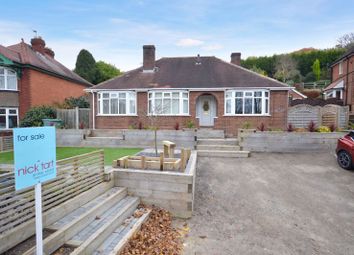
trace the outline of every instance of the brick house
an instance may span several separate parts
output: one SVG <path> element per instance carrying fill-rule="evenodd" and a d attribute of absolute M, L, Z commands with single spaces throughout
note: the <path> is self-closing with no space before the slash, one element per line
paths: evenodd
<path fill-rule="evenodd" d="M 331 65 L 331 69 L 332 81 L 324 90 L 325 98 L 335 98 L 343 100 L 344 105 L 349 105 L 350 115 L 354 115 L 353 110 L 354 112 L 354 48 L 351 48 Z"/>
<path fill-rule="evenodd" d="M 243 126 L 245 122 L 249 122 L 252 128 L 258 127 L 262 122 L 268 127 L 285 129 L 287 124 L 288 98 L 290 87 L 273 79 L 265 77 L 241 67 L 240 63 L 241 53 L 231 53 L 231 64 L 215 57 L 198 56 L 194 57 L 166 57 L 155 61 L 155 46 L 146 44 L 143 48 L 143 66 L 127 72 L 123 75 L 94 86 L 86 91 L 91 93 L 91 124 L 94 129 L 123 129 L 134 126 L 149 127 L 149 115 L 158 116 L 159 128 L 164 129 L 184 128 L 187 122 L 193 122 L 196 127 L 205 127 L 225 130 L 227 136 L 236 135 L 237 129 Z"/>
<path fill-rule="evenodd" d="M 84 94 L 84 89 L 93 85 L 64 66 L 54 59 L 54 52 L 50 49 L 45 47 L 45 41 L 39 37 L 31 39 L 31 45 L 27 44 L 22 40 L 20 43 L 6 47 L 0 45 L 0 129 L 7 129 L 18 126 L 19 121 L 29 109 L 34 106 L 45 105 L 50 105 L 56 102 L 61 102 L 66 98 L 71 96 L 76 97 L 80 96 Z"/>

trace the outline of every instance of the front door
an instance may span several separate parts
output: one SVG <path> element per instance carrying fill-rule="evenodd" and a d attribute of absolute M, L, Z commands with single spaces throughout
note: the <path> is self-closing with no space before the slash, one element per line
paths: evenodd
<path fill-rule="evenodd" d="M 200 96 L 198 99 L 197 106 L 198 110 L 199 124 L 201 126 L 214 126 L 214 118 L 216 115 L 216 102 L 214 97 L 212 96 L 207 95 L 205 96 Z"/>

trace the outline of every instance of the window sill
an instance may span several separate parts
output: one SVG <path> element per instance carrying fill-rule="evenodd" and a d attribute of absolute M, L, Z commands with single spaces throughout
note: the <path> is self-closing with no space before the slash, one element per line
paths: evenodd
<path fill-rule="evenodd" d="M 96 114 L 97 117 L 136 117 L 139 115 L 133 114 Z"/>
<path fill-rule="evenodd" d="M 269 114 L 225 114 L 222 116 L 227 117 L 271 117 L 271 115 Z"/>
<path fill-rule="evenodd" d="M 19 92 L 19 90 L 17 89 L 0 89 L 0 92 Z"/>

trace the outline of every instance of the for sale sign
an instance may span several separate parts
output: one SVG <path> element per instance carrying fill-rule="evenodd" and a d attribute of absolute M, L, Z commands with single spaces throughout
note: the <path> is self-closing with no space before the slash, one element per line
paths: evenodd
<path fill-rule="evenodd" d="M 56 152 L 55 129 L 54 127 L 35 127 L 33 128 L 17 128 L 13 129 L 14 151 L 14 159 L 15 165 L 14 169 L 15 181 L 15 188 L 17 190 L 33 186 L 56 177 Z"/>

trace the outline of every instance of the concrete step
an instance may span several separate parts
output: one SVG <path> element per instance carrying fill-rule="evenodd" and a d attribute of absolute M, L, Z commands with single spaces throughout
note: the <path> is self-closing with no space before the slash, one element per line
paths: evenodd
<path fill-rule="evenodd" d="M 95 129 L 90 131 L 90 137 L 123 137 L 123 131 L 118 129 Z"/>
<path fill-rule="evenodd" d="M 201 138 L 225 138 L 225 135 L 224 130 L 217 130 L 206 128 L 202 128 L 197 130 L 197 135 L 198 139 Z"/>
<path fill-rule="evenodd" d="M 61 219 L 54 223 L 51 228 L 57 231 L 43 240 L 43 248 L 44 254 L 50 254 L 59 248 L 67 242 L 74 236 L 85 228 L 87 225 L 96 220 L 96 216 L 104 214 L 108 210 L 125 198 L 127 195 L 127 188 L 119 188 L 117 187 L 110 190 L 95 198 L 90 202 L 78 208 L 65 216 Z M 35 247 L 34 247 L 24 253 L 26 255 L 35 254 Z"/>
<path fill-rule="evenodd" d="M 140 201 L 138 197 L 127 196 L 107 210 L 103 214 L 97 215 L 95 219 L 92 221 L 83 229 L 70 239 L 67 243 L 68 245 L 73 244 L 78 246 L 70 255 L 76 255 L 93 254 L 96 249 L 108 238 L 112 235 L 117 228 L 129 217 L 133 214 L 137 207 Z"/>
<path fill-rule="evenodd" d="M 210 150 L 227 151 L 240 151 L 240 146 L 236 145 L 197 145 L 197 150 Z"/>
<path fill-rule="evenodd" d="M 198 139 L 197 141 L 197 145 L 227 145 L 234 146 L 238 145 L 238 140 L 236 138 L 220 139 L 208 139 L 202 138 L 204 139 Z"/>
<path fill-rule="evenodd" d="M 141 226 L 148 218 L 150 214 L 151 210 L 147 210 L 138 218 L 133 217 L 135 216 L 131 216 L 125 220 L 123 224 L 122 224 L 117 228 L 114 231 L 93 253 L 95 255 L 114 255 L 119 254 L 130 239 L 141 227 Z M 137 212 L 141 209 L 136 209 Z"/>
<path fill-rule="evenodd" d="M 198 150 L 197 153 L 198 157 L 216 157 L 235 158 L 246 158 L 250 156 L 250 152 L 248 151 L 228 151 L 210 150 Z"/>

